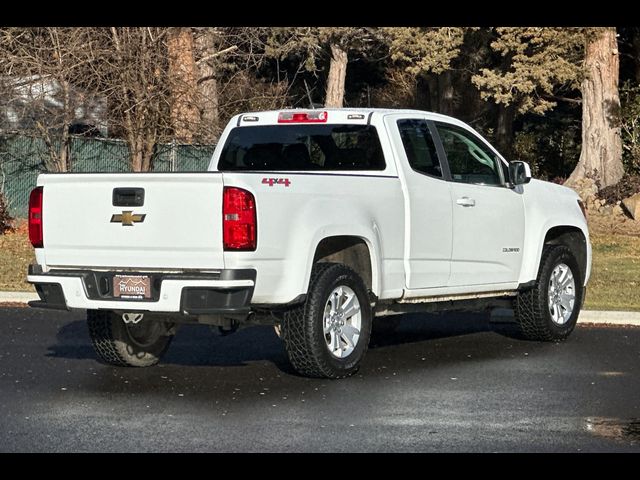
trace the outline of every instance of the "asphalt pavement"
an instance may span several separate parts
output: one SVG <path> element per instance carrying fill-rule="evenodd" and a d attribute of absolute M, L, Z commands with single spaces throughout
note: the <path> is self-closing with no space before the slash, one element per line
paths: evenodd
<path fill-rule="evenodd" d="M 290 369 L 282 343 L 270 327 L 250 327 L 223 338 L 204 326 L 182 327 L 160 366 L 144 369 L 114 368 L 96 362 L 82 315 L 24 308 L 0 308 L 0 452 L 138 452 L 157 451 L 252 452 L 525 452 L 640 452 L 640 327 L 579 326 L 564 344 L 534 343 L 515 339 L 508 323 L 490 323 L 486 314 L 405 315 L 397 333 L 372 344 L 358 375 L 345 380 L 332 381 L 302 378 Z"/>

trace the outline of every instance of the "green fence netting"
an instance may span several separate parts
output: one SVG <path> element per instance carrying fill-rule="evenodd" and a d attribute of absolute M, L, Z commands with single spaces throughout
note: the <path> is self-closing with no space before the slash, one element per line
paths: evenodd
<path fill-rule="evenodd" d="M 27 216 L 29 192 L 34 188 L 38 174 L 46 171 L 45 160 L 49 155 L 45 142 L 40 138 L 14 134 L 0 136 L 0 191 L 5 194 L 11 215 L 18 218 L 23 218 Z M 128 158 L 128 148 L 124 141 L 116 139 L 74 137 L 70 141 L 69 155 L 72 172 L 131 172 Z M 177 172 L 206 171 L 216 145 L 187 145 L 171 143 L 157 145 L 153 157 L 153 171 L 162 172 Z"/>

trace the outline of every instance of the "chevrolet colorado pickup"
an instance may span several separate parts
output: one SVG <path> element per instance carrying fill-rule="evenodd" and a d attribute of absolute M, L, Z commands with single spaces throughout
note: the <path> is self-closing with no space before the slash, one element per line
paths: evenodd
<path fill-rule="evenodd" d="M 209 324 L 229 333 L 243 324 L 272 324 L 283 341 L 291 363 L 301 375 L 341 379 L 356 372 L 366 352 L 373 326 L 382 330 L 393 325 L 396 313 L 512 306 L 521 337 L 539 341 L 562 341 L 572 332 L 577 320 L 591 268 L 591 249 L 584 209 L 577 194 L 566 187 L 533 179 L 525 162 L 508 162 L 482 136 L 458 119 L 423 111 L 371 109 L 257 111 L 234 116 L 224 131 L 206 173 L 41 174 L 30 198 L 29 231 L 37 262 L 29 268 L 28 278 L 41 297 L 31 307 L 87 310 L 88 329 L 98 358 L 111 365 L 149 366 L 158 362 L 181 323 Z"/>

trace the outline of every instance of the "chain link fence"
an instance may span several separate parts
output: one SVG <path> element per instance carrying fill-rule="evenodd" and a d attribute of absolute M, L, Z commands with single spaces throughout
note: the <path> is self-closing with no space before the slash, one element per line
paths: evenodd
<path fill-rule="evenodd" d="M 36 184 L 37 175 L 46 171 L 44 159 L 49 155 L 45 142 L 41 138 L 15 134 L 0 135 L 0 192 L 4 193 L 8 203 L 10 214 L 18 219 L 27 217 L 29 194 Z M 112 172 L 117 173 L 130 172 L 128 148 L 124 141 L 117 139 L 89 138 L 80 136 L 73 136 L 70 143 L 69 158 L 72 172 Z M 157 145 L 153 158 L 153 172 L 183 172 L 206 171 L 216 145 L 187 145 L 171 143 Z"/>

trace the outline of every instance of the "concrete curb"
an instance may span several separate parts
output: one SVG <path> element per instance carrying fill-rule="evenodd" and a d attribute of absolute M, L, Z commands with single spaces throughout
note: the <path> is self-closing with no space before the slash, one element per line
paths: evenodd
<path fill-rule="evenodd" d="M 625 325 L 640 326 L 640 312 L 583 310 L 580 314 L 579 321 L 581 323 L 619 325 Z M 39 300 L 38 295 L 34 292 L 0 292 L 0 304 L 5 303 L 26 303 L 30 301 Z M 498 322 L 509 321 L 513 316 L 513 311 L 506 309 L 496 309 L 492 314 L 492 320 Z"/>
<path fill-rule="evenodd" d="M 581 312 L 579 318 L 579 322 L 586 323 L 619 325 L 627 325 L 640 326 L 640 312 L 616 311 L 604 311 L 586 310 Z"/>
<path fill-rule="evenodd" d="M 7 303 L 27 303 L 28 301 L 39 300 L 39 296 L 34 292 L 0 292 L 0 303 L 6 302 Z"/>
<path fill-rule="evenodd" d="M 578 323 L 617 325 L 625 325 L 640 326 L 640 312 L 622 311 L 606 311 L 584 310 L 580 312 Z M 493 311 L 491 320 L 497 322 L 510 322 L 513 318 L 513 310 L 500 308 Z"/>

